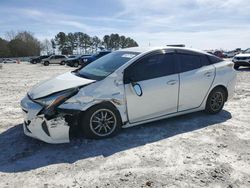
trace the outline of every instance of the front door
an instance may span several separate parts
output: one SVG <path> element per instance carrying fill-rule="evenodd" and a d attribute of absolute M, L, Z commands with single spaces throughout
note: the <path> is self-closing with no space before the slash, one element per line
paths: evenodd
<path fill-rule="evenodd" d="M 127 103 L 127 110 L 128 116 L 130 123 L 140 122 L 138 121 L 146 120 L 177 112 L 178 95 L 179 83 L 179 77 L 176 73 L 175 62 L 175 57 L 174 53 L 160 53 L 150 55 L 141 59 L 133 64 L 125 70 L 125 91 Z M 138 96 L 133 88 L 133 84 L 139 84 L 142 91 L 142 95 Z M 127 77 L 130 80 L 126 81 Z"/>

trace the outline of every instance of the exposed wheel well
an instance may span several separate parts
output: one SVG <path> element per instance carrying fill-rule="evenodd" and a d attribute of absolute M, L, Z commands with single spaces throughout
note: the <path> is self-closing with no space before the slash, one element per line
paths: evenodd
<path fill-rule="evenodd" d="M 210 92 L 211 93 L 214 89 L 219 88 L 223 89 L 225 91 L 226 97 L 225 101 L 227 101 L 228 97 L 228 91 L 226 87 L 222 85 L 217 85 L 217 86 L 213 88 Z"/>

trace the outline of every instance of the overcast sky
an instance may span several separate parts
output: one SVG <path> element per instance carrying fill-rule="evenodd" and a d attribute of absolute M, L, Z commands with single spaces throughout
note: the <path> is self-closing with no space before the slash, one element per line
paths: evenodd
<path fill-rule="evenodd" d="M 1 15 L 0 24 L 0 36 L 4 38 L 6 32 L 12 30 L 16 31 L 27 30 L 33 32 L 37 38 L 42 40 L 46 38 L 50 39 L 56 35 L 59 31 L 70 32 L 75 32 L 79 31 L 84 32 L 92 36 L 96 35 L 102 38 L 104 34 L 117 33 L 129 36 L 136 40 L 140 46 L 162 46 L 168 44 L 184 43 L 189 47 L 204 49 L 218 48 L 229 49 L 233 49 L 237 47 L 246 48 L 250 47 L 250 4 L 249 0 L 0 0 L 0 11 Z"/>

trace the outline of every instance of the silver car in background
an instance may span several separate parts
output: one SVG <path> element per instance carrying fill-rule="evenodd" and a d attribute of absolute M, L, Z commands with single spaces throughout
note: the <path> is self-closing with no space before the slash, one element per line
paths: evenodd
<path fill-rule="evenodd" d="M 42 64 L 45 66 L 49 66 L 51 64 L 56 64 L 65 65 L 65 62 L 67 58 L 67 56 L 63 55 L 53 55 L 47 58 L 42 60 Z"/>
<path fill-rule="evenodd" d="M 10 63 L 17 63 L 17 60 L 11 59 L 7 58 L 9 59 L 5 59 L 1 62 L 5 64 Z"/>
<path fill-rule="evenodd" d="M 125 128 L 187 113 L 204 110 L 208 113 L 215 114 L 221 111 L 225 102 L 229 100 L 233 95 L 236 81 L 236 74 L 233 68 L 233 62 L 226 61 L 202 51 L 185 48 L 172 47 L 152 48 L 141 48 L 137 47 L 120 50 L 111 53 L 93 62 L 82 69 L 60 75 L 55 78 L 39 84 L 29 91 L 21 102 L 21 106 L 25 117 L 23 127 L 26 135 L 42 140 L 49 143 L 58 143 L 69 142 L 69 135 L 70 129 L 75 129 L 82 132 L 88 138 L 104 138 L 113 136 L 119 132 L 121 128 Z"/>

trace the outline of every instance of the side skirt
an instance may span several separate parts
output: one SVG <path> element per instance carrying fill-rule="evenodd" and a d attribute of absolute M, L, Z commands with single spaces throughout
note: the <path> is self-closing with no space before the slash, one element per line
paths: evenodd
<path fill-rule="evenodd" d="M 160 120 L 173 117 L 186 114 L 194 112 L 196 112 L 204 110 L 204 106 L 202 104 L 201 107 L 189 110 L 187 110 L 171 114 L 170 114 L 163 116 L 162 116 L 155 118 L 150 119 L 143 121 L 132 123 L 128 122 L 121 127 L 123 128 L 127 128 L 142 124 L 152 122 L 159 120 Z"/>

